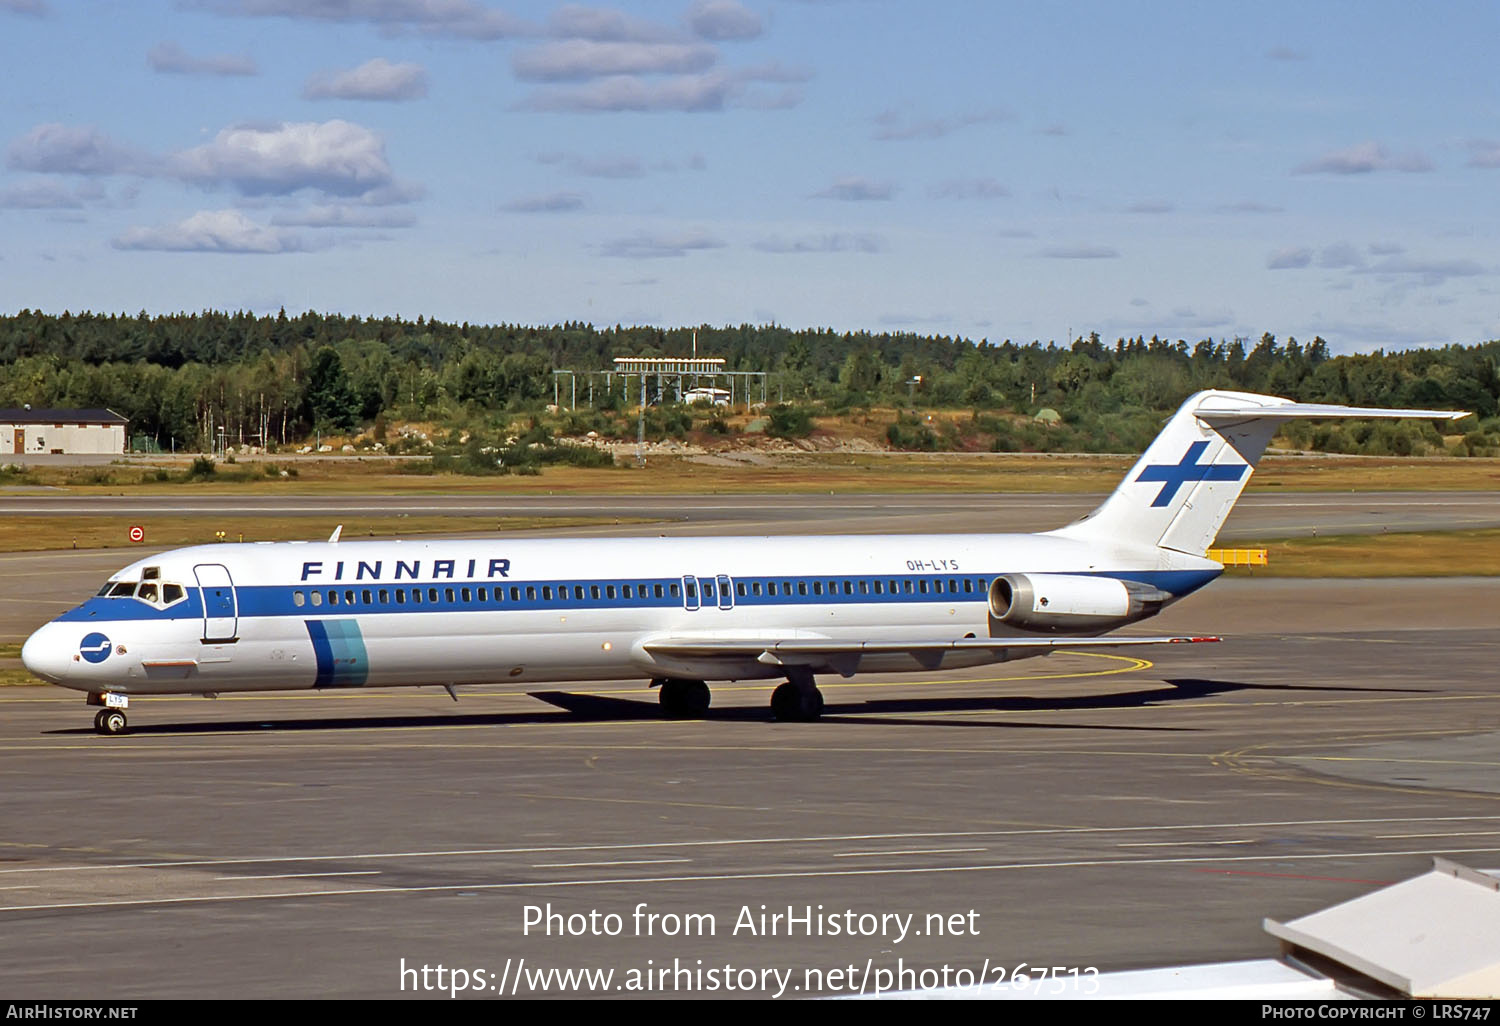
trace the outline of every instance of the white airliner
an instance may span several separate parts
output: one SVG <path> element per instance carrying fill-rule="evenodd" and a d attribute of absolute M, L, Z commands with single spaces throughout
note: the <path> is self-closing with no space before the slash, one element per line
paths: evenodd
<path fill-rule="evenodd" d="M 1189 398 L 1105 502 L 1075 523 L 1041 534 L 551 540 L 337 541 L 206 545 L 143 558 L 113 575 L 95 596 L 34 632 L 21 651 L 26 668 L 44 680 L 85 692 L 100 734 L 122 733 L 129 696 L 388 686 L 454 685 L 650 678 L 668 715 L 701 716 L 710 704 L 708 681 L 786 678 L 770 698 L 776 719 L 815 720 L 824 705 L 814 675 L 927 670 L 1001 662 L 1068 649 L 1218 640 L 1214 638 L 1101 636 L 1151 615 L 1216 578 L 1224 567 L 1205 556 L 1276 428 L 1286 419 L 1310 417 L 1462 417 L 1463 412 L 1317 406 L 1248 393 L 1204 391 Z"/>

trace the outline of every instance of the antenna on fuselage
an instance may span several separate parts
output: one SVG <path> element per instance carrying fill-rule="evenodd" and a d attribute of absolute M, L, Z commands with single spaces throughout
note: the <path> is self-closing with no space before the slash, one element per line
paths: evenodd
<path fill-rule="evenodd" d="M 329 543 L 336 543 L 339 541 L 343 525 L 339 524 L 333 531 L 328 540 Z"/>

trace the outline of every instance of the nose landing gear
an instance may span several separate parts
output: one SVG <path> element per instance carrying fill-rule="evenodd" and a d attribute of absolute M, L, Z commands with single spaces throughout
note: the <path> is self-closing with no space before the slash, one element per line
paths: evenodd
<path fill-rule="evenodd" d="M 86 698 L 86 704 L 94 706 L 104 706 L 95 715 L 94 728 L 97 733 L 106 736 L 113 736 L 125 733 L 127 729 L 127 717 L 125 711 L 128 706 L 128 697 L 122 694 L 109 693 L 95 694 L 91 693 Z"/>
<path fill-rule="evenodd" d="M 127 717 L 123 711 L 112 709 L 102 709 L 96 715 L 94 721 L 94 727 L 97 733 L 107 736 L 123 734 L 127 727 Z"/>

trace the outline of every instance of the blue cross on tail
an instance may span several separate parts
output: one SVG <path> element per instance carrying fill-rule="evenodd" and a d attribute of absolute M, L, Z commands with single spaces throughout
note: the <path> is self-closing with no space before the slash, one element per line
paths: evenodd
<path fill-rule="evenodd" d="M 1163 486 L 1151 506 L 1156 507 L 1168 507 L 1184 483 L 1206 481 L 1238 481 L 1249 467 L 1243 466 L 1200 464 L 1196 462 L 1209 445 L 1208 441 L 1199 441 L 1191 444 L 1181 461 L 1177 464 L 1149 464 L 1136 478 L 1137 482 L 1160 482 Z"/>

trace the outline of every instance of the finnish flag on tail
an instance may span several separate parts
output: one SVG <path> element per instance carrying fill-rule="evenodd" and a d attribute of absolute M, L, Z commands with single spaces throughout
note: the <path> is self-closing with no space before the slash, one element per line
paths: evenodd
<path fill-rule="evenodd" d="M 1269 395 L 1213 390 L 1196 393 L 1184 403 L 1106 501 L 1089 515 L 1050 534 L 1125 549 L 1161 548 L 1202 557 L 1213 543 L 1275 432 L 1285 420 L 1308 418 L 1397 418 L 1458 419 L 1467 412 L 1355 407 L 1300 403 Z"/>

